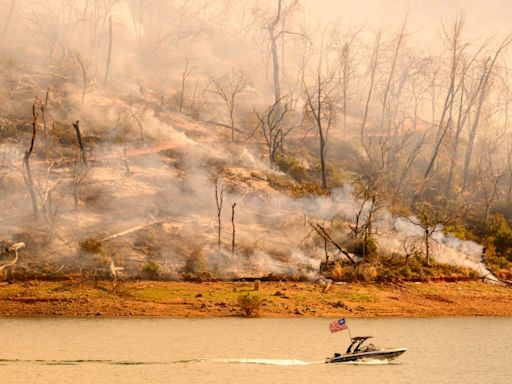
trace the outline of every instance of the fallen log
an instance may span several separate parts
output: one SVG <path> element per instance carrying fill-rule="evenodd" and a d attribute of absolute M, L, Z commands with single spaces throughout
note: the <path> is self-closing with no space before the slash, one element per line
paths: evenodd
<path fill-rule="evenodd" d="M 347 258 L 351 263 L 353 267 L 357 267 L 357 263 L 354 259 L 350 254 L 349 252 L 344 249 L 334 240 L 331 237 L 327 232 L 321 225 L 317 223 L 316 225 L 311 225 L 314 230 L 316 231 L 319 236 L 336 247 L 341 253 L 347 257 Z"/>
<path fill-rule="evenodd" d="M 153 222 L 140 225 L 130 228 L 112 235 L 106 237 L 102 239 L 102 242 L 106 242 L 120 237 L 125 236 L 138 231 L 157 225 L 161 224 L 164 220 L 160 220 L 156 221 L 153 221 Z"/>

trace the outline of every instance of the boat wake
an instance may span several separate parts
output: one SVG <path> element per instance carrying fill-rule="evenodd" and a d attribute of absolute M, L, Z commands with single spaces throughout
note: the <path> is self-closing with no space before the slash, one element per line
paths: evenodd
<path fill-rule="evenodd" d="M 311 362 L 293 359 L 274 359 L 252 358 L 221 358 L 219 359 L 189 359 L 170 361 L 147 361 L 125 360 L 91 359 L 63 360 L 47 360 L 37 359 L 33 360 L 13 359 L 0 359 L 0 365 L 21 364 L 59 365 L 101 364 L 112 365 L 160 365 L 183 364 L 248 364 L 274 366 L 302 366 L 316 364 L 323 364 L 322 360 Z"/>
<path fill-rule="evenodd" d="M 233 358 L 229 359 L 218 359 L 210 360 L 210 362 L 215 363 L 241 364 L 269 365 L 278 366 L 300 366 L 316 364 L 323 363 L 322 361 L 316 362 L 310 362 L 301 360 L 291 359 L 262 359 L 240 358 Z"/>

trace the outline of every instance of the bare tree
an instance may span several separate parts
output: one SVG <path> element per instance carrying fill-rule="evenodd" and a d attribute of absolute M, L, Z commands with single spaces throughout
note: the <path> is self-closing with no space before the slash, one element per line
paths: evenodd
<path fill-rule="evenodd" d="M 117 0 L 87 0 L 85 4 L 84 11 L 85 16 L 84 21 L 87 20 L 89 24 L 90 53 L 91 57 L 95 57 L 98 48 L 103 37 L 104 32 L 107 25 L 107 21 L 111 18 L 112 12 L 115 6 L 119 1 Z"/>
<path fill-rule="evenodd" d="M 379 195 L 378 186 L 374 184 L 378 181 L 373 178 L 364 179 L 360 177 L 355 183 L 359 190 L 356 195 L 360 202 L 359 208 L 355 215 L 355 224 L 349 224 L 354 236 L 354 240 L 357 241 L 362 240 L 362 257 L 365 258 L 368 251 L 368 247 L 374 233 L 373 228 L 376 214 L 385 204 L 383 200 Z"/>
<path fill-rule="evenodd" d="M 34 103 L 32 107 L 32 118 L 33 116 L 32 125 L 32 133 L 31 142 L 28 150 L 24 153 L 23 163 L 25 171 L 24 178 L 25 182 L 31 198 L 32 205 L 33 211 L 33 215 L 36 220 L 39 219 L 39 212 L 36 195 L 35 193 L 32 173 L 30 165 L 30 157 L 33 151 L 35 141 L 37 126 L 37 122 L 38 114 L 36 111 L 36 104 Z"/>
<path fill-rule="evenodd" d="M 341 92 L 341 106 L 343 118 L 342 135 L 345 139 L 347 133 L 346 129 L 348 109 L 348 100 L 349 102 L 351 84 L 356 72 L 354 60 L 355 52 L 354 47 L 354 43 L 360 31 L 358 30 L 345 39 L 343 39 L 335 44 L 339 63 L 339 69 L 338 80 L 340 84 Z"/>
<path fill-rule="evenodd" d="M 218 231 L 218 249 L 220 252 L 221 242 L 221 216 L 224 197 L 224 191 L 223 174 L 222 170 L 217 170 L 211 177 L 212 182 L 214 186 L 215 192 L 215 198 L 217 211 Z"/>
<path fill-rule="evenodd" d="M 194 69 L 194 67 L 190 68 L 189 67 L 189 60 L 187 57 L 185 60 L 185 67 L 182 73 L 181 84 L 180 92 L 179 93 L 179 102 L 178 100 L 179 106 L 179 111 L 182 112 L 182 110 L 184 102 L 184 98 L 186 82 L 191 73 Z"/>
<path fill-rule="evenodd" d="M 212 77 L 210 79 L 213 86 L 209 91 L 219 96 L 227 107 L 229 116 L 231 132 L 231 141 L 235 142 L 235 130 L 234 113 L 236 105 L 236 100 L 240 93 L 244 91 L 248 85 L 248 83 L 245 79 L 242 71 L 233 69 L 230 77 L 228 81 L 224 78 L 217 79 Z"/>
<path fill-rule="evenodd" d="M 404 265 L 407 265 L 409 260 L 411 256 L 414 256 L 419 257 L 421 254 L 421 244 L 419 244 L 418 239 L 412 236 L 413 237 L 407 237 L 403 240 L 402 245 L 404 253 L 405 260 L 404 261 Z"/>
<path fill-rule="evenodd" d="M 476 163 L 476 178 L 477 188 L 481 193 L 483 197 L 484 209 L 484 223 L 486 228 L 489 221 L 491 208 L 496 198 L 499 183 L 504 175 L 504 171 L 499 164 L 494 161 L 494 156 L 498 151 L 498 146 L 497 140 L 489 143 L 487 148 L 482 152 L 477 154 Z"/>
<path fill-rule="evenodd" d="M 52 177 L 52 171 L 57 162 L 52 162 L 44 173 L 40 172 L 37 176 L 36 180 L 37 180 L 38 191 L 41 211 L 44 219 L 48 227 L 49 239 L 50 241 L 56 233 L 56 220 L 59 207 L 55 204 L 54 197 L 54 192 L 64 179 L 63 177 L 58 177 L 56 178 Z"/>
<path fill-rule="evenodd" d="M 382 30 L 379 30 L 376 36 L 375 43 L 370 62 L 370 82 L 366 99 L 364 114 L 360 130 L 360 135 L 361 143 L 364 139 L 365 129 L 367 121 L 369 111 L 369 107 L 374 87 L 375 77 L 376 71 L 379 61 L 381 41 Z"/>
<path fill-rule="evenodd" d="M 276 155 L 278 150 L 283 150 L 283 146 L 284 140 L 289 133 L 293 130 L 294 126 L 292 125 L 285 127 L 284 121 L 287 113 L 290 111 L 291 102 L 287 101 L 284 105 L 284 109 L 279 110 L 279 106 L 282 102 L 280 99 L 279 102 L 274 103 L 261 114 L 255 111 L 258 121 L 257 129 L 260 129 L 264 137 L 268 152 L 270 162 L 274 164 Z"/>
<path fill-rule="evenodd" d="M 231 245 L 232 245 L 231 249 L 232 253 L 232 257 L 236 256 L 235 255 L 235 250 L 236 244 L 235 237 L 236 233 L 235 222 L 235 211 L 236 203 L 233 203 L 231 209 L 232 207 L 231 223 L 232 221 L 232 241 Z"/>
<path fill-rule="evenodd" d="M 322 182 L 323 189 L 327 189 L 326 149 L 328 133 L 336 114 L 335 102 L 336 98 L 335 92 L 334 71 L 326 65 L 326 69 L 323 68 L 323 48 L 320 49 L 320 59 L 314 75 L 314 85 L 309 86 L 304 82 L 303 86 L 305 94 L 305 106 L 304 110 L 306 119 L 313 123 L 318 132 L 319 142 L 319 148 Z"/>
<path fill-rule="evenodd" d="M 80 108 L 83 109 L 85 98 L 88 91 L 92 83 L 91 75 L 90 73 L 91 65 L 90 61 L 84 59 L 80 53 L 76 52 L 71 54 L 75 62 L 78 66 L 80 70 L 80 73 L 82 85 L 82 91 Z"/>
<path fill-rule="evenodd" d="M 272 65 L 274 88 L 274 103 L 276 106 L 276 115 L 280 115 L 282 107 L 281 104 L 282 98 L 281 91 L 280 72 L 281 68 L 279 62 L 278 48 L 279 40 L 282 40 L 286 34 L 305 36 L 301 33 L 295 32 L 287 29 L 286 24 L 287 18 L 298 8 L 299 4 L 297 0 L 291 0 L 288 5 L 284 0 L 277 0 L 277 10 L 274 18 L 273 18 L 267 23 L 266 28 L 269 37 L 271 48 Z"/>
<path fill-rule="evenodd" d="M 427 265 L 430 265 L 431 251 L 431 243 L 433 239 L 433 235 L 437 232 L 441 232 L 444 226 L 452 224 L 456 218 L 460 216 L 463 209 L 454 209 L 449 211 L 426 203 L 416 204 L 413 209 L 413 210 L 417 217 L 410 217 L 402 216 L 402 218 L 412 224 L 421 228 L 423 233 L 422 238 L 421 236 L 424 245 L 425 259 Z"/>
<path fill-rule="evenodd" d="M 512 204 L 512 135 L 509 134 L 506 150 L 506 164 L 507 168 L 508 184 L 506 195 L 506 200 L 508 204 Z"/>
<path fill-rule="evenodd" d="M 405 29 L 407 23 L 408 15 L 408 11 L 404 18 L 401 30 L 397 38 L 397 41 L 393 56 L 393 58 L 389 75 L 386 86 L 384 90 L 383 100 L 382 105 L 380 123 L 380 130 L 383 131 L 384 125 L 384 119 L 385 111 L 387 107 L 387 101 L 390 90 L 391 82 L 392 82 L 396 67 L 398 57 L 404 35 Z"/>
<path fill-rule="evenodd" d="M 140 41 L 142 37 L 144 18 L 147 12 L 148 8 L 148 3 L 144 0 L 128 0 L 127 2 L 129 7 L 132 18 L 132 21 L 137 38 Z"/>
<path fill-rule="evenodd" d="M 485 65 L 482 77 L 482 83 L 478 101 L 472 126 L 469 134 L 469 138 L 464 163 L 462 190 L 465 190 L 468 177 L 469 167 L 471 160 L 475 139 L 480 119 L 482 107 L 488 93 L 489 87 L 489 81 L 495 65 L 498 58 L 501 54 L 512 42 L 512 34 L 509 34 L 504 38 L 499 46 L 496 50 L 494 56 L 486 61 L 489 65 Z"/>
<path fill-rule="evenodd" d="M 110 16 L 109 19 L 109 37 L 107 57 L 106 64 L 104 79 L 104 83 L 105 87 L 107 85 L 110 68 L 111 61 L 112 47 L 113 32 L 112 31 L 112 16 Z"/>
<path fill-rule="evenodd" d="M 424 191 L 428 179 L 433 169 L 443 142 L 450 128 L 453 124 L 453 108 L 456 96 L 463 86 L 466 73 L 478 56 L 485 45 L 482 45 L 469 62 L 462 66 L 460 71 L 462 56 L 467 45 L 462 43 L 461 39 L 464 23 L 463 17 L 460 17 L 455 20 L 451 34 L 444 29 L 444 36 L 450 49 L 450 54 L 451 58 L 450 67 L 449 84 L 444 103 L 435 139 L 434 146 L 430 160 L 414 197 L 415 202 Z M 456 80 L 459 74 L 459 81 Z M 464 121 L 459 121 L 460 125 Z"/>
<path fill-rule="evenodd" d="M 143 27 L 147 28 L 156 27 L 156 39 L 155 43 L 147 47 L 147 53 L 152 54 L 155 48 L 166 52 L 170 46 L 173 52 L 181 53 L 185 42 L 190 44 L 203 35 L 209 30 L 210 21 L 204 17 L 216 2 L 216 0 L 183 0 L 181 1 L 160 1 L 158 7 L 152 7 L 152 1 L 145 8 L 144 4 L 135 10 L 137 22 L 141 26 L 139 28 L 142 33 Z M 156 12 L 150 13 L 153 8 Z M 147 12 L 149 17 L 144 17 Z"/>

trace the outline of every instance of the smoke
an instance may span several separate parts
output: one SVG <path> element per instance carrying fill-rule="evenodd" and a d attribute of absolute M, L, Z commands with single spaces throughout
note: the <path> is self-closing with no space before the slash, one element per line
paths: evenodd
<path fill-rule="evenodd" d="M 156 218 L 164 220 L 163 226 L 108 244 L 111 258 L 141 262 L 154 257 L 171 270 L 179 270 L 193 251 L 202 250 L 210 267 L 227 275 L 298 274 L 314 277 L 323 256 L 321 247 L 299 245 L 311 230 L 310 223 L 338 218 L 352 224 L 359 209 L 363 221 L 372 207 L 355 198 L 353 188 L 347 184 L 325 196 L 291 197 L 273 186 L 271 178 L 286 177 L 267 163 L 262 144 L 244 142 L 254 127 L 252 110 L 269 106 L 274 97 L 270 79 L 267 31 L 263 27 L 274 13 L 274 2 L 237 2 L 159 2 L 136 9 L 131 2 L 119 1 L 112 9 L 87 7 L 90 2 L 43 1 L 17 2 L 13 20 L 9 20 L 8 7 L 0 7 L 0 19 L 5 31 L 0 44 L 6 53 L 0 61 L 0 95 L 5 118 L 0 121 L 0 188 L 2 192 L 0 230 L 9 240 L 26 240 L 27 251 L 47 261 L 73 261 L 77 256 L 76 242 L 87 237 L 102 238 Z M 316 42 L 321 32 L 294 12 L 285 17 L 295 35 L 282 45 L 282 93 L 298 101 L 306 67 L 318 55 L 299 37 L 303 32 Z M 433 256 L 436 260 L 471 268 L 483 275 L 488 273 L 481 260 L 482 246 L 438 231 L 434 235 Z M 420 227 L 381 208 L 375 218 L 376 240 L 384 252 L 403 254 L 403 242 L 412 237 L 420 243 L 423 235 Z M 220 99 L 210 92 L 211 79 L 228 75 L 240 67 L 251 86 L 237 100 L 235 111 L 237 145 L 229 143 L 228 111 Z M 37 96 L 38 133 L 31 163 L 42 220 L 35 223 L 23 175 L 22 158 L 29 145 L 31 126 L 31 107 Z M 91 166 L 78 187 L 79 203 L 76 210 L 72 196 L 77 169 L 74 161 L 77 149 L 71 122 L 80 120 Z M 211 176 L 217 169 L 224 169 L 221 250 L 217 249 L 217 204 Z M 406 2 L 391 6 L 377 3 L 376 11 L 365 16 L 371 20 L 381 17 L 381 10 L 400 16 Z M 321 7 L 305 4 L 322 18 L 336 14 L 334 2 L 324 2 Z M 231 256 L 231 207 L 235 202 L 236 252 Z M 358 50 L 363 52 L 374 43 L 364 32 Z M 411 8 L 411 25 L 422 16 L 416 5 Z M 49 89 L 45 129 L 41 107 Z M 368 92 L 362 87 L 353 90 L 355 100 Z M 178 101 L 183 101 L 183 111 L 195 119 L 177 113 Z M 437 25 L 437 14 L 428 20 L 421 25 Z M 360 4 L 351 3 L 350 12 L 359 14 Z M 354 73 L 365 72 L 367 63 L 362 61 Z M 107 77 L 107 55 L 113 45 Z M 112 42 L 109 35 L 110 16 L 113 22 Z M 356 115 L 358 106 L 348 104 Z M 184 63 L 190 63 L 188 78 Z M 363 76 L 353 83 L 364 83 Z"/>
<path fill-rule="evenodd" d="M 322 252 L 318 247 L 298 247 L 310 230 L 309 223 L 338 218 L 353 224 L 357 212 L 363 207 L 360 220 L 364 221 L 372 206 L 355 198 L 352 186 L 347 184 L 328 195 L 293 198 L 272 188 L 268 183 L 268 175 L 280 174 L 273 170 L 248 147 L 220 144 L 211 139 L 220 133 L 212 131 L 213 127 L 182 118 L 174 118 L 173 124 L 164 122 L 148 109 L 141 117 L 144 133 L 155 144 L 125 151 L 126 145 L 100 144 L 90 153 L 94 164 L 82 187 L 82 198 L 88 202 L 73 212 L 69 195 L 70 181 L 64 177 L 59 181 L 54 194 L 62 213 L 56 215 L 56 227 L 60 238 L 78 239 L 103 233 L 111 234 L 145 222 L 150 217 L 164 217 L 173 229 L 163 231 L 163 249 L 160 253 L 166 266 L 177 271 L 184 265 L 187 255 L 196 248 L 202 249 L 209 267 L 225 276 L 298 275 L 312 279 L 317 278 Z M 439 231 L 433 235 L 432 255 L 436 261 L 471 268 L 483 276 L 489 273 L 481 261 L 482 247 L 474 242 L 461 240 Z M 380 209 L 375 217 L 376 240 L 382 252 L 404 254 L 403 243 L 406 239 L 414 238 L 421 243 L 423 232 L 418 225 L 412 224 L 418 219 L 395 217 L 385 209 Z M 225 191 L 221 218 L 223 227 L 221 253 L 216 248 L 216 206 L 214 188 L 210 177 L 217 166 L 225 169 L 221 187 Z M 23 148 L 16 144 L 4 145 L 0 149 L 2 158 L 14 163 L 20 161 Z M 237 202 L 235 221 L 237 232 L 237 249 L 234 256 L 228 251 L 231 238 L 231 206 Z M 1 223 L 8 234 L 14 235 L 29 225 L 25 219 L 16 225 L 5 220 Z M 14 206 L 25 212 L 20 216 L 29 217 L 30 208 L 24 199 L 24 210 L 20 201 Z M 128 158 L 130 175 L 125 175 L 124 156 Z M 62 246 L 62 242 L 56 237 L 51 248 Z M 18 173 L 16 190 L 24 189 Z M 15 203 L 17 195 L 10 193 L 8 198 Z M 170 250 L 180 242 L 187 244 Z M 45 167 L 40 167 L 39 174 L 44 173 Z M 67 252 L 68 257 L 73 257 L 74 252 Z"/>

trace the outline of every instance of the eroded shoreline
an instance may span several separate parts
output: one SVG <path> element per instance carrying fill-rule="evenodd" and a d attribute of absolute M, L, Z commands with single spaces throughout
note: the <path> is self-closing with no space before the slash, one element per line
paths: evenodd
<path fill-rule="evenodd" d="M 512 316 L 512 289 L 474 281 L 451 283 L 442 282 L 430 283 L 408 283 L 388 285 L 358 284 L 335 284 L 325 293 L 323 287 L 315 283 L 277 282 L 262 282 L 259 290 L 255 291 L 254 283 L 236 282 L 207 282 L 199 283 L 177 282 L 129 281 L 118 283 L 116 287 L 111 282 L 87 283 L 72 281 L 49 282 L 28 281 L 0 286 L 0 316 L 92 316 L 121 317 L 140 316 L 203 317 L 230 317 L 244 315 L 237 299 L 242 295 L 258 296 L 260 301 L 258 317 L 335 317 L 340 316 L 365 318 L 386 317 L 476 316 Z"/>

